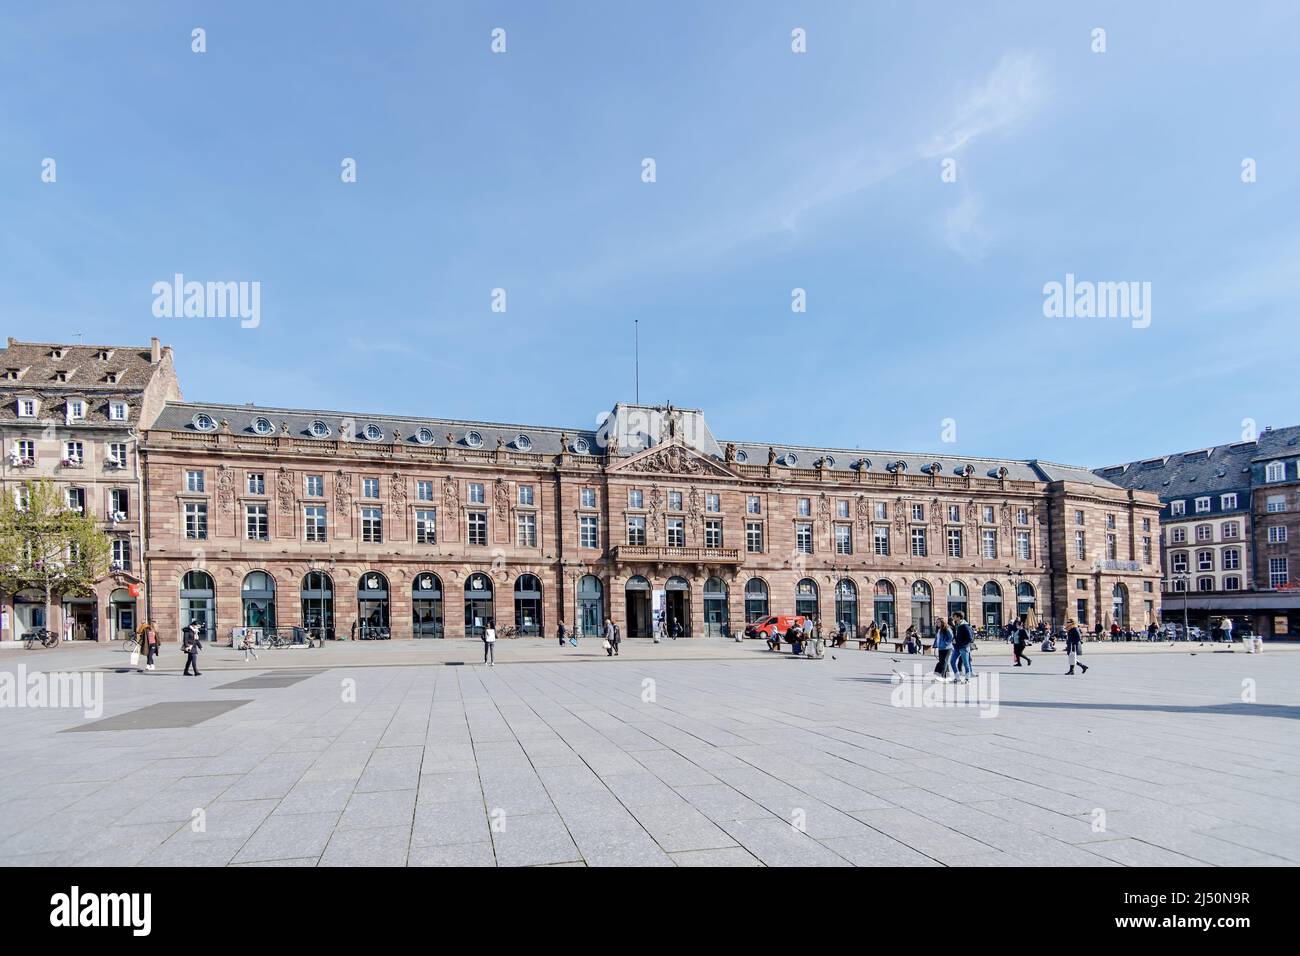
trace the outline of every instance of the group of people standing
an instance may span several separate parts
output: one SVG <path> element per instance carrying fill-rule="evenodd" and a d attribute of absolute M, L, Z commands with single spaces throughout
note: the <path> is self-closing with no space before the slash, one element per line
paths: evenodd
<path fill-rule="evenodd" d="M 975 644 L 975 632 L 962 613 L 955 611 L 950 620 L 938 619 L 934 648 L 938 660 L 933 672 L 938 680 L 966 682 L 972 677 L 971 651 Z M 1078 659 L 1082 655 L 1083 633 L 1077 622 L 1071 619 L 1066 622 L 1066 650 L 1069 667 L 1066 675 L 1074 675 L 1077 666 L 1084 675 L 1089 668 Z M 1032 666 L 1032 661 L 1025 652 L 1032 639 L 1024 618 L 1017 618 L 1011 628 L 1010 637 L 1014 666 Z"/>

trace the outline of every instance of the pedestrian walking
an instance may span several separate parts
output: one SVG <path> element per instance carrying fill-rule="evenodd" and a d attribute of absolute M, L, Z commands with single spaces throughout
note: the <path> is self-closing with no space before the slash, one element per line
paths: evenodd
<path fill-rule="evenodd" d="M 868 632 L 869 644 L 871 649 L 875 650 L 879 649 L 883 636 L 881 628 L 873 619 Z"/>
<path fill-rule="evenodd" d="M 973 667 L 971 661 L 971 649 L 975 642 L 975 636 L 973 630 L 961 612 L 955 612 L 952 616 L 952 622 L 954 635 L 953 642 L 955 661 L 953 668 L 955 678 L 965 684 L 973 675 Z"/>
<path fill-rule="evenodd" d="M 1221 624 L 1221 629 L 1226 643 L 1230 645 L 1233 643 L 1233 624 L 1230 617 L 1223 617 Z"/>
<path fill-rule="evenodd" d="M 495 667 L 494 650 L 497 637 L 493 619 L 487 619 L 483 632 L 484 652 L 484 662 L 486 666 Z"/>
<path fill-rule="evenodd" d="M 938 622 L 934 646 L 935 653 L 938 659 L 933 672 L 939 680 L 947 681 L 952 679 L 949 666 L 949 659 L 952 651 L 954 635 L 947 621 L 940 617 Z"/>
<path fill-rule="evenodd" d="M 254 661 L 258 659 L 255 649 L 255 642 L 251 629 L 245 629 L 245 632 L 242 644 L 242 648 L 244 652 L 244 661 L 248 662 L 250 658 Z"/>
<path fill-rule="evenodd" d="M 1022 618 L 1017 618 L 1012 629 L 1012 645 L 1014 666 L 1021 666 L 1022 659 L 1027 664 L 1032 665 L 1032 661 L 1025 652 L 1028 643 L 1030 639 Z"/>
<path fill-rule="evenodd" d="M 559 645 L 562 649 L 566 643 L 567 630 L 563 619 L 559 620 L 557 633 Z"/>
<path fill-rule="evenodd" d="M 1076 663 L 1085 675 L 1089 668 L 1079 660 L 1082 650 L 1083 637 L 1080 627 L 1074 620 L 1067 620 L 1066 644 L 1067 660 L 1070 665 L 1066 675 L 1074 675 Z"/>
<path fill-rule="evenodd" d="M 142 648 L 146 653 L 146 661 L 145 670 L 151 671 L 155 670 L 155 661 L 159 646 L 159 640 L 156 628 L 152 622 L 145 622 L 141 630 L 140 637 Z"/>
<path fill-rule="evenodd" d="M 183 676 L 202 676 L 198 669 L 198 655 L 201 650 L 202 646 L 199 636 L 199 624 L 192 621 L 186 632 L 182 648 L 187 656 Z"/>
<path fill-rule="evenodd" d="M 619 635 L 617 630 L 612 621 L 607 618 L 605 624 L 605 647 L 607 651 L 607 656 L 617 656 L 619 653 Z"/>

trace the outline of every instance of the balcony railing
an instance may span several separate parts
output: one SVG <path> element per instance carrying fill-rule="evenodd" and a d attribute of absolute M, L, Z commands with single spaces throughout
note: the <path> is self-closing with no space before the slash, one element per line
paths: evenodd
<path fill-rule="evenodd" d="M 707 564 L 739 564 L 741 560 L 740 549 L 724 548 L 660 546 L 619 545 L 614 550 L 614 560 L 619 561 L 652 562 L 679 562 Z"/>

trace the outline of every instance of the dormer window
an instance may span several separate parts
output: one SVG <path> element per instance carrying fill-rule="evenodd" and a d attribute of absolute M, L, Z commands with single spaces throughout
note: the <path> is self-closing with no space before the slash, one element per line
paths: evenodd
<path fill-rule="evenodd" d="M 69 420 L 79 420 L 85 418 L 85 402 L 79 399 L 69 400 L 67 408 Z"/>
<path fill-rule="evenodd" d="M 19 380 L 21 377 L 21 370 L 18 368 L 8 368 L 4 370 L 4 378 L 7 380 Z"/>
<path fill-rule="evenodd" d="M 533 445 L 528 435 L 521 434 L 514 439 L 514 444 L 517 449 L 521 451 L 529 451 Z"/>
<path fill-rule="evenodd" d="M 254 431 L 260 435 L 271 435 L 274 431 L 274 427 L 270 420 L 263 417 L 259 417 L 254 421 L 253 426 Z"/>
<path fill-rule="evenodd" d="M 19 417 L 26 418 L 35 418 L 39 409 L 39 404 L 37 400 L 28 398 L 18 399 L 17 408 L 17 413 Z"/>
<path fill-rule="evenodd" d="M 321 420 L 314 420 L 310 426 L 310 432 L 312 436 L 321 439 L 329 437 L 331 430 L 328 424 Z"/>
<path fill-rule="evenodd" d="M 426 445 L 434 443 L 434 434 L 431 428 L 427 427 L 420 427 L 415 434 L 415 439 L 417 443 Z"/>
<path fill-rule="evenodd" d="M 380 427 L 372 423 L 366 426 L 363 433 L 366 439 L 373 442 L 380 441 L 383 437 L 383 432 Z"/>
<path fill-rule="evenodd" d="M 114 401 L 109 403 L 109 418 L 113 421 L 127 421 L 127 407 L 126 402 Z"/>
<path fill-rule="evenodd" d="M 96 358 L 101 361 L 107 361 L 111 358 L 112 350 L 102 349 L 96 353 Z"/>
<path fill-rule="evenodd" d="M 67 372 L 62 370 L 55 372 L 54 377 L 55 382 L 66 382 L 68 378 Z"/>
<path fill-rule="evenodd" d="M 466 445 L 472 448 L 482 447 L 483 441 L 481 434 L 476 431 L 471 431 L 466 433 L 464 438 Z"/>
<path fill-rule="evenodd" d="M 192 424 L 196 430 L 204 432 L 210 432 L 216 430 L 216 424 L 210 415 L 203 413 L 197 413 L 192 420 Z"/>
<path fill-rule="evenodd" d="M 50 359 L 59 360 L 64 357 L 64 350 L 61 348 L 53 348 L 49 354 Z"/>
<path fill-rule="evenodd" d="M 1278 461 L 1267 463 L 1265 471 L 1265 482 L 1274 482 L 1283 481 L 1285 477 L 1285 466 L 1284 462 Z"/>
<path fill-rule="evenodd" d="M 119 379 L 119 373 L 115 371 L 110 371 L 105 374 L 105 382 L 108 384 L 117 384 Z"/>

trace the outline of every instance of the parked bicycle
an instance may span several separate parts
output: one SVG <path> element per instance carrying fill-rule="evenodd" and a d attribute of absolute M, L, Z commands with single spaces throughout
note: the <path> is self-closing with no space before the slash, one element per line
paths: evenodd
<path fill-rule="evenodd" d="M 28 632 L 25 636 L 25 649 L 32 649 L 39 645 L 45 648 L 50 648 L 58 644 L 59 638 L 57 634 L 47 629 L 42 628 L 35 631 Z"/>

